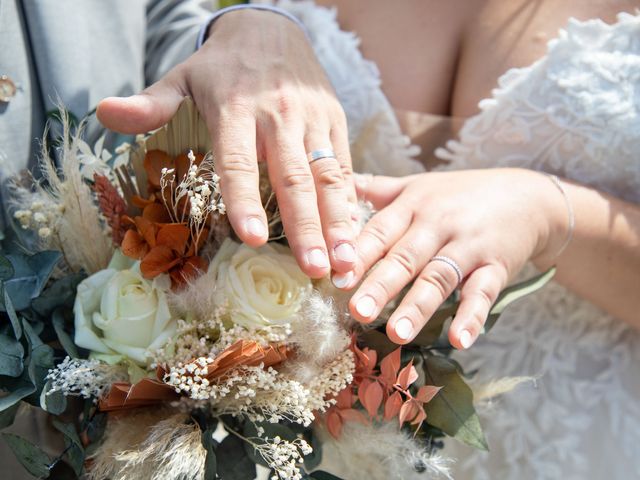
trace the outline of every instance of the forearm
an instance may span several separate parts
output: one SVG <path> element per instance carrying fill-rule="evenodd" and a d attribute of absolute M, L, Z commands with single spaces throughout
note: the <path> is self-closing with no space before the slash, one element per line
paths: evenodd
<path fill-rule="evenodd" d="M 550 190 L 546 195 L 556 195 L 557 205 L 551 213 L 550 229 L 546 249 L 535 259 L 538 268 L 547 268 L 552 262 L 558 266 L 557 280 L 574 292 L 618 318 L 640 328 L 640 206 L 621 200 L 599 191 L 572 182 L 561 181 L 575 216 L 575 229 L 569 245 L 554 262 L 555 253 L 566 237 L 569 222 L 567 208 L 560 192 Z"/>

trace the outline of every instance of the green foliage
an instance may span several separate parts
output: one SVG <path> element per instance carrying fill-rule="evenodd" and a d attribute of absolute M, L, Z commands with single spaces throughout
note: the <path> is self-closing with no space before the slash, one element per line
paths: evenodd
<path fill-rule="evenodd" d="M 62 392 L 58 391 L 50 392 L 51 382 L 47 381 L 42 390 L 40 396 L 40 407 L 47 412 L 56 415 L 62 414 L 66 409 L 67 405 L 66 396 Z"/>
<path fill-rule="evenodd" d="M 229 434 L 218 446 L 216 450 L 217 464 L 217 474 L 223 480 L 238 480 L 255 478 L 256 474 L 256 464 L 250 459 L 245 450 L 243 445 L 245 442 L 233 434 Z"/>
<path fill-rule="evenodd" d="M 217 472 L 217 458 L 215 450 L 217 443 L 213 438 L 213 435 L 215 431 L 215 427 L 213 428 L 209 428 L 203 431 L 201 439 L 203 446 L 206 452 L 204 480 L 215 480 Z"/>
<path fill-rule="evenodd" d="M 473 393 L 464 381 L 458 370 L 457 364 L 446 357 L 430 355 L 423 355 L 422 369 L 425 377 L 425 383 L 429 385 L 443 386 L 443 388 L 429 403 L 425 404 L 425 410 L 427 414 L 427 422 L 436 427 L 448 435 L 470 446 L 484 450 L 488 450 L 488 446 L 481 428 L 480 422 L 473 404 Z"/>
<path fill-rule="evenodd" d="M 19 341 L 8 336 L 0 334 L 0 375 L 6 375 L 12 377 L 17 377 L 21 375 L 24 369 L 23 356 L 24 358 L 24 349 L 22 345 Z"/>
<path fill-rule="evenodd" d="M 0 412 L 0 429 L 6 428 L 12 425 L 20 405 L 19 403 L 15 403 L 15 404 L 4 410 Z"/>
<path fill-rule="evenodd" d="M 3 285 L 11 299 L 14 307 L 18 311 L 26 309 L 30 306 L 32 299 L 37 298 L 46 284 L 54 268 L 61 258 L 61 253 L 53 251 L 43 251 L 30 256 L 22 254 L 14 253 L 8 255 L 4 258 L 11 263 L 14 273 L 12 277 L 3 281 Z M 4 303 L 0 307 L 0 311 L 6 311 Z"/>
<path fill-rule="evenodd" d="M 10 278 L 14 275 L 14 270 L 12 265 L 10 261 L 4 256 L 0 254 L 0 281 L 6 280 Z"/>
<path fill-rule="evenodd" d="M 20 436 L 9 433 L 1 433 L 4 439 L 13 452 L 17 459 L 31 475 L 37 478 L 45 478 L 49 476 L 51 460 L 49 456 L 38 447 Z"/>
<path fill-rule="evenodd" d="M 530 279 L 507 288 L 501 292 L 497 300 L 490 311 L 488 318 L 484 326 L 484 333 L 487 333 L 495 324 L 500 316 L 508 305 L 523 297 L 531 294 L 539 290 L 547 284 L 554 276 L 557 268 L 553 267 L 547 271 Z"/>
<path fill-rule="evenodd" d="M 69 333 L 65 330 L 66 320 L 62 310 L 57 308 L 53 313 L 52 318 L 52 324 L 58 340 L 68 355 L 72 358 L 79 358 L 79 352 Z"/>
<path fill-rule="evenodd" d="M 69 464 L 79 477 L 82 473 L 84 463 L 85 455 L 84 449 L 74 425 L 71 423 L 64 423 L 54 418 L 53 423 L 54 427 L 63 434 L 66 448 L 65 451 Z"/>

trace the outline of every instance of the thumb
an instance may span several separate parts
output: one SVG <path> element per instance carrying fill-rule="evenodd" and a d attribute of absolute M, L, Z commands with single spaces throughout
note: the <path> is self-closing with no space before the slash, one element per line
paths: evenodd
<path fill-rule="evenodd" d="M 167 123 L 174 115 L 185 96 L 186 89 L 182 88 L 182 83 L 171 77 L 172 72 L 138 94 L 127 97 L 107 97 L 98 104 L 96 114 L 100 122 L 108 129 L 125 134 L 133 134 L 144 133 L 155 129 Z"/>
<path fill-rule="evenodd" d="M 395 200 L 395 199 L 404 189 L 411 179 L 411 176 L 401 177 L 393 177 L 354 173 L 354 178 L 358 199 L 370 202 L 376 210 L 380 210 Z"/>

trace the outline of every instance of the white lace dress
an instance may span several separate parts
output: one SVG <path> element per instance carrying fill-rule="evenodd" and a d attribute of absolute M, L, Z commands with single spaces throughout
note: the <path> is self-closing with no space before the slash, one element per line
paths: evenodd
<path fill-rule="evenodd" d="M 468 371 L 479 369 L 479 381 L 509 376 L 531 375 L 539 379 L 499 398 L 483 415 L 483 422 L 491 453 L 476 452 L 449 441 L 444 452 L 458 460 L 453 470 L 454 478 L 493 479 L 617 479 L 640 478 L 640 334 L 554 283 L 509 308 L 495 329 L 468 351 L 456 355 Z M 480 102 L 481 113 L 467 120 L 457 139 L 436 153 L 449 162 L 448 169 L 503 167 L 524 167 L 551 172 L 611 193 L 629 201 L 640 203 L 640 17 L 622 13 L 612 26 L 597 20 L 582 22 L 572 20 L 558 38 L 549 43 L 547 55 L 529 67 L 510 70 L 502 76 L 492 98 Z M 307 2 L 278 2 L 304 21 L 317 54 L 343 103 L 348 119 L 356 170 L 401 175 L 422 169 L 411 157 L 415 152 L 401 133 L 390 106 L 381 91 L 376 65 L 362 58 L 355 35 L 340 31 L 333 13 Z"/>

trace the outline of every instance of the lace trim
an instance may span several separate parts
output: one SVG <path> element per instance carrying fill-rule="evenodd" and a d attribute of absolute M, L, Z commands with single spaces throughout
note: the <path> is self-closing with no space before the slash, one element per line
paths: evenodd
<path fill-rule="evenodd" d="M 547 56 L 528 67 L 510 70 L 502 76 L 492 98 L 479 102 L 481 112 L 466 122 L 457 141 L 448 141 L 446 148 L 436 150 L 436 156 L 451 163 L 445 169 L 519 166 L 552 172 L 604 190 L 631 201 L 640 202 L 640 169 L 637 162 L 640 142 L 640 16 L 621 13 L 616 24 L 609 25 L 598 19 L 582 22 L 572 19 L 556 40 L 549 42 Z"/>

